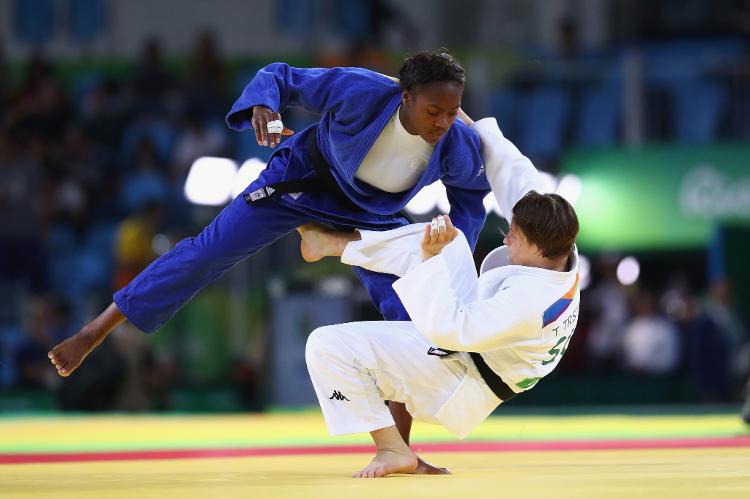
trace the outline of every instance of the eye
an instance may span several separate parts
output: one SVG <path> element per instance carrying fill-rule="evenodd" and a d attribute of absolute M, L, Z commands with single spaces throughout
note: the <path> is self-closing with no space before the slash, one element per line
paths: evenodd
<path fill-rule="evenodd" d="M 428 111 L 428 113 L 429 115 L 434 117 L 438 116 L 439 112 L 435 111 L 436 112 L 430 111 Z"/>

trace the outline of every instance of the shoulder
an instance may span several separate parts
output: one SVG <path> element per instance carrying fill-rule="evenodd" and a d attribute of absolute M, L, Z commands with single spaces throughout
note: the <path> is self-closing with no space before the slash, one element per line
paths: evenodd
<path fill-rule="evenodd" d="M 349 83 L 362 85 L 368 87 L 375 87 L 393 91 L 400 90 L 400 86 L 397 81 L 390 77 L 374 71 L 362 68 L 354 67 L 333 67 L 335 68 L 325 69 L 322 71 L 327 71 L 330 75 L 338 79 L 345 80 Z"/>
<path fill-rule="evenodd" d="M 456 119 L 451 127 L 450 133 L 452 133 L 455 139 L 472 140 L 478 142 L 479 137 L 476 131 L 471 127 L 459 119 Z"/>
<path fill-rule="evenodd" d="M 445 142 L 444 150 L 447 156 L 456 155 L 465 156 L 468 151 L 476 152 L 477 156 L 479 154 L 480 142 L 478 134 L 468 126 L 458 119 L 456 119 L 444 138 Z"/>
<path fill-rule="evenodd" d="M 453 124 L 443 139 L 444 142 L 441 148 L 441 164 L 443 172 L 451 176 L 477 175 L 482 164 L 480 150 L 481 145 L 478 135 L 464 123 L 457 119 Z M 475 171 L 466 167 L 467 164 L 475 165 Z"/>

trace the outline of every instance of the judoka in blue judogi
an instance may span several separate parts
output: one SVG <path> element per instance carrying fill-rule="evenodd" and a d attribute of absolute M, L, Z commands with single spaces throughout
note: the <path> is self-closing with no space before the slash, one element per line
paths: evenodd
<path fill-rule="evenodd" d="M 486 217 L 483 199 L 489 191 L 480 156 L 479 137 L 460 121 L 454 121 L 463 90 L 463 71 L 449 54 L 423 53 L 406 60 L 400 72 L 400 81 L 361 68 L 303 69 L 276 62 L 260 70 L 248 84 L 227 115 L 228 126 L 241 131 L 256 127 L 256 138 L 268 137 L 265 127 L 288 107 L 299 106 L 322 115 L 320 121 L 285 141 L 273 154 L 266 169 L 197 236 L 185 239 L 146 268 L 132 282 L 114 294 L 114 303 L 79 333 L 51 351 L 50 357 L 61 375 L 68 376 L 117 324 L 127 319 L 144 332 L 156 332 L 184 303 L 238 262 L 310 220 L 342 229 L 390 230 L 410 223 L 402 209 L 424 187 L 440 179 L 444 183 L 451 206 L 450 217 L 466 236 L 472 248 Z M 382 315 L 389 320 L 408 320 L 408 315 L 390 286 L 396 277 L 354 268 Z M 282 186 L 273 193 L 268 186 Z"/>

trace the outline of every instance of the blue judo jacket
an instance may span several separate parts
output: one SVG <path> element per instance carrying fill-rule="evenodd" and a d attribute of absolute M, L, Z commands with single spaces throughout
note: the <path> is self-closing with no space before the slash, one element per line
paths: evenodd
<path fill-rule="evenodd" d="M 250 129 L 253 105 L 263 105 L 280 112 L 295 104 L 322 115 L 320 122 L 288 140 L 275 151 L 261 177 L 246 188 L 246 194 L 262 186 L 286 180 L 307 178 L 316 175 L 305 140 L 310 133 L 316 133 L 318 146 L 342 192 L 362 210 L 344 206 L 333 196 L 318 193 L 296 196 L 286 195 L 272 202 L 248 205 L 240 195 L 196 236 L 185 239 L 156 260 L 113 297 L 123 314 L 142 331 L 155 332 L 189 299 L 232 266 L 302 224 L 315 220 L 341 227 L 386 230 L 408 223 L 398 213 L 421 188 L 439 179 L 445 184 L 451 205 L 450 216 L 473 246 L 485 219 L 483 199 L 489 189 L 480 158 L 478 137 L 462 123 L 456 122 L 436 145 L 430 161 L 416 186 L 402 193 L 386 193 L 355 179 L 355 171 L 401 102 L 401 88 L 389 78 L 367 70 L 351 68 L 319 69 L 298 69 L 276 63 L 261 70 L 247 86 L 227 117 L 230 126 L 238 130 Z M 408 315 L 391 286 L 395 277 L 354 267 L 355 271 L 384 317 L 389 320 L 408 320 Z"/>
<path fill-rule="evenodd" d="M 445 185 L 451 207 L 450 215 L 455 225 L 463 231 L 473 248 L 486 217 L 483 199 L 490 189 L 481 160 L 479 136 L 458 119 L 436 145 L 430 161 L 418 183 L 412 189 L 399 193 L 385 192 L 355 178 L 355 173 L 371 147 L 401 103 L 402 88 L 395 81 L 381 74 L 361 68 L 295 68 L 283 63 L 273 63 L 260 70 L 246 86 L 226 117 L 229 127 L 239 131 L 251 129 L 252 108 L 259 104 L 279 113 L 294 105 L 322 115 L 318 126 L 299 133 L 282 143 L 274 155 L 287 155 L 283 172 L 274 167 L 273 157 L 258 181 L 258 186 L 285 180 L 314 176 L 313 165 L 303 160 L 305 155 L 291 154 L 289 150 L 303 148 L 305 135 L 315 130 L 319 150 L 344 194 L 362 209 L 377 215 L 389 215 L 400 211 L 424 187 L 438 180 Z M 321 203 L 318 197 L 302 198 L 299 203 Z M 320 209 L 325 207 L 310 205 L 308 209 Z"/>

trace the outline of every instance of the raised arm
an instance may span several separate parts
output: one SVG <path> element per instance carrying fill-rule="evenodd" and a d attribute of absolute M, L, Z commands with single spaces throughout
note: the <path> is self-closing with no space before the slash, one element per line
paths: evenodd
<path fill-rule="evenodd" d="M 546 186 L 541 176 L 530 160 L 519 151 L 517 147 L 502 134 L 495 118 L 487 118 L 474 122 L 467 117 L 471 127 L 479 135 L 481 142 L 481 155 L 485 166 L 487 178 L 503 215 L 510 221 L 513 207 L 519 199 L 532 190 L 542 193 L 546 192 Z"/>
<path fill-rule="evenodd" d="M 229 127 L 236 130 L 245 130 L 251 127 L 252 109 L 256 106 L 263 106 L 275 112 L 282 112 L 290 106 L 298 106 L 315 113 L 336 112 L 341 109 L 348 100 L 363 92 L 372 95 L 372 93 L 382 94 L 390 90 L 397 91 L 398 85 L 389 78 L 374 72 L 358 68 L 296 68 L 284 63 L 273 63 L 259 70 L 254 77 L 246 86 L 226 117 Z"/>

